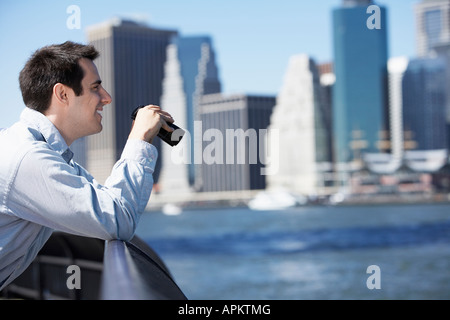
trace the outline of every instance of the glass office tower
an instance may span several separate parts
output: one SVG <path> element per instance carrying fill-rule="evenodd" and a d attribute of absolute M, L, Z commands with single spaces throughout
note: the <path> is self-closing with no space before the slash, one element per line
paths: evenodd
<path fill-rule="evenodd" d="M 445 59 L 447 65 L 446 78 L 447 87 L 446 90 L 447 94 L 446 111 L 446 115 L 448 130 L 450 132 L 450 0 L 423 0 L 415 5 L 416 19 L 416 38 L 417 52 L 419 57 L 434 57 L 436 54 L 444 59 Z"/>
<path fill-rule="evenodd" d="M 336 163 L 347 163 L 358 159 L 366 152 L 374 153 L 382 151 L 379 147 L 382 132 L 389 132 L 388 109 L 387 62 L 388 58 L 387 35 L 387 10 L 383 7 L 377 6 L 379 13 L 377 18 L 381 28 L 368 28 L 368 19 L 372 17 L 367 11 L 369 5 L 374 3 L 366 0 L 354 1 L 343 1 L 343 6 L 333 10 L 334 53 L 335 64 L 334 64 L 336 80 L 333 93 L 334 145 L 334 158 Z"/>
<path fill-rule="evenodd" d="M 421 150 L 447 149 L 446 112 L 446 65 L 444 59 L 434 58 L 413 59 L 409 64 L 403 78 L 403 113 L 404 129 L 411 132 L 417 145 L 416 149 Z"/>

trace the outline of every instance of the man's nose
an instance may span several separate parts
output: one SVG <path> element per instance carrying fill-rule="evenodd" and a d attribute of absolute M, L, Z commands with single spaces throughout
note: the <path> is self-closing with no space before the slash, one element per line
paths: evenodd
<path fill-rule="evenodd" d="M 106 105 L 112 103 L 112 98 L 108 92 L 104 89 L 103 88 L 102 100 L 101 100 L 104 105 Z"/>

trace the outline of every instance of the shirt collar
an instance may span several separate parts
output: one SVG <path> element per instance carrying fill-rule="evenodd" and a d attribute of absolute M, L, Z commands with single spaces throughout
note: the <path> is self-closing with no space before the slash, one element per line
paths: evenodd
<path fill-rule="evenodd" d="M 28 126 L 38 130 L 44 139 L 50 146 L 53 150 L 60 154 L 67 163 L 69 163 L 73 157 L 73 152 L 70 150 L 61 134 L 51 121 L 43 114 L 35 110 L 26 107 L 22 112 L 20 117 L 21 121 L 27 124 Z"/>

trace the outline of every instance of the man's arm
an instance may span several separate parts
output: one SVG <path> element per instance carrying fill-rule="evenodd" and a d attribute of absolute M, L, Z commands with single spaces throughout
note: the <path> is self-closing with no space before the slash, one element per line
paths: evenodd
<path fill-rule="evenodd" d="M 18 169 L 7 202 L 12 214 L 29 221 L 49 227 L 53 229 L 76 234 L 108 240 L 113 239 L 130 240 L 134 234 L 140 215 L 144 210 L 149 198 L 153 184 L 153 174 L 157 158 L 157 151 L 154 146 L 143 141 L 130 139 L 125 146 L 121 159 L 116 163 L 109 178 L 104 185 L 100 185 L 84 170 L 79 174 L 80 167 L 74 168 L 66 163 L 59 154 L 50 149 L 39 146 L 34 148 L 25 155 Z"/>

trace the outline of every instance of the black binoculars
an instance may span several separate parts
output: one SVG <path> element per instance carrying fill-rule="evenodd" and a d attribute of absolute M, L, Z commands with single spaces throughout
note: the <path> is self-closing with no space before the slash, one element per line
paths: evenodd
<path fill-rule="evenodd" d="M 157 136 L 162 140 L 171 146 L 175 146 L 180 142 L 182 138 L 185 133 L 185 131 L 174 124 L 172 123 L 167 122 L 168 126 L 174 129 L 174 131 L 173 132 L 169 132 L 163 128 L 161 128 Z M 135 120 L 138 110 L 146 106 L 143 105 L 138 107 L 132 112 L 131 118 L 133 120 Z M 175 131 L 177 134 L 176 133 L 178 140 L 172 139 L 172 135 Z"/>

